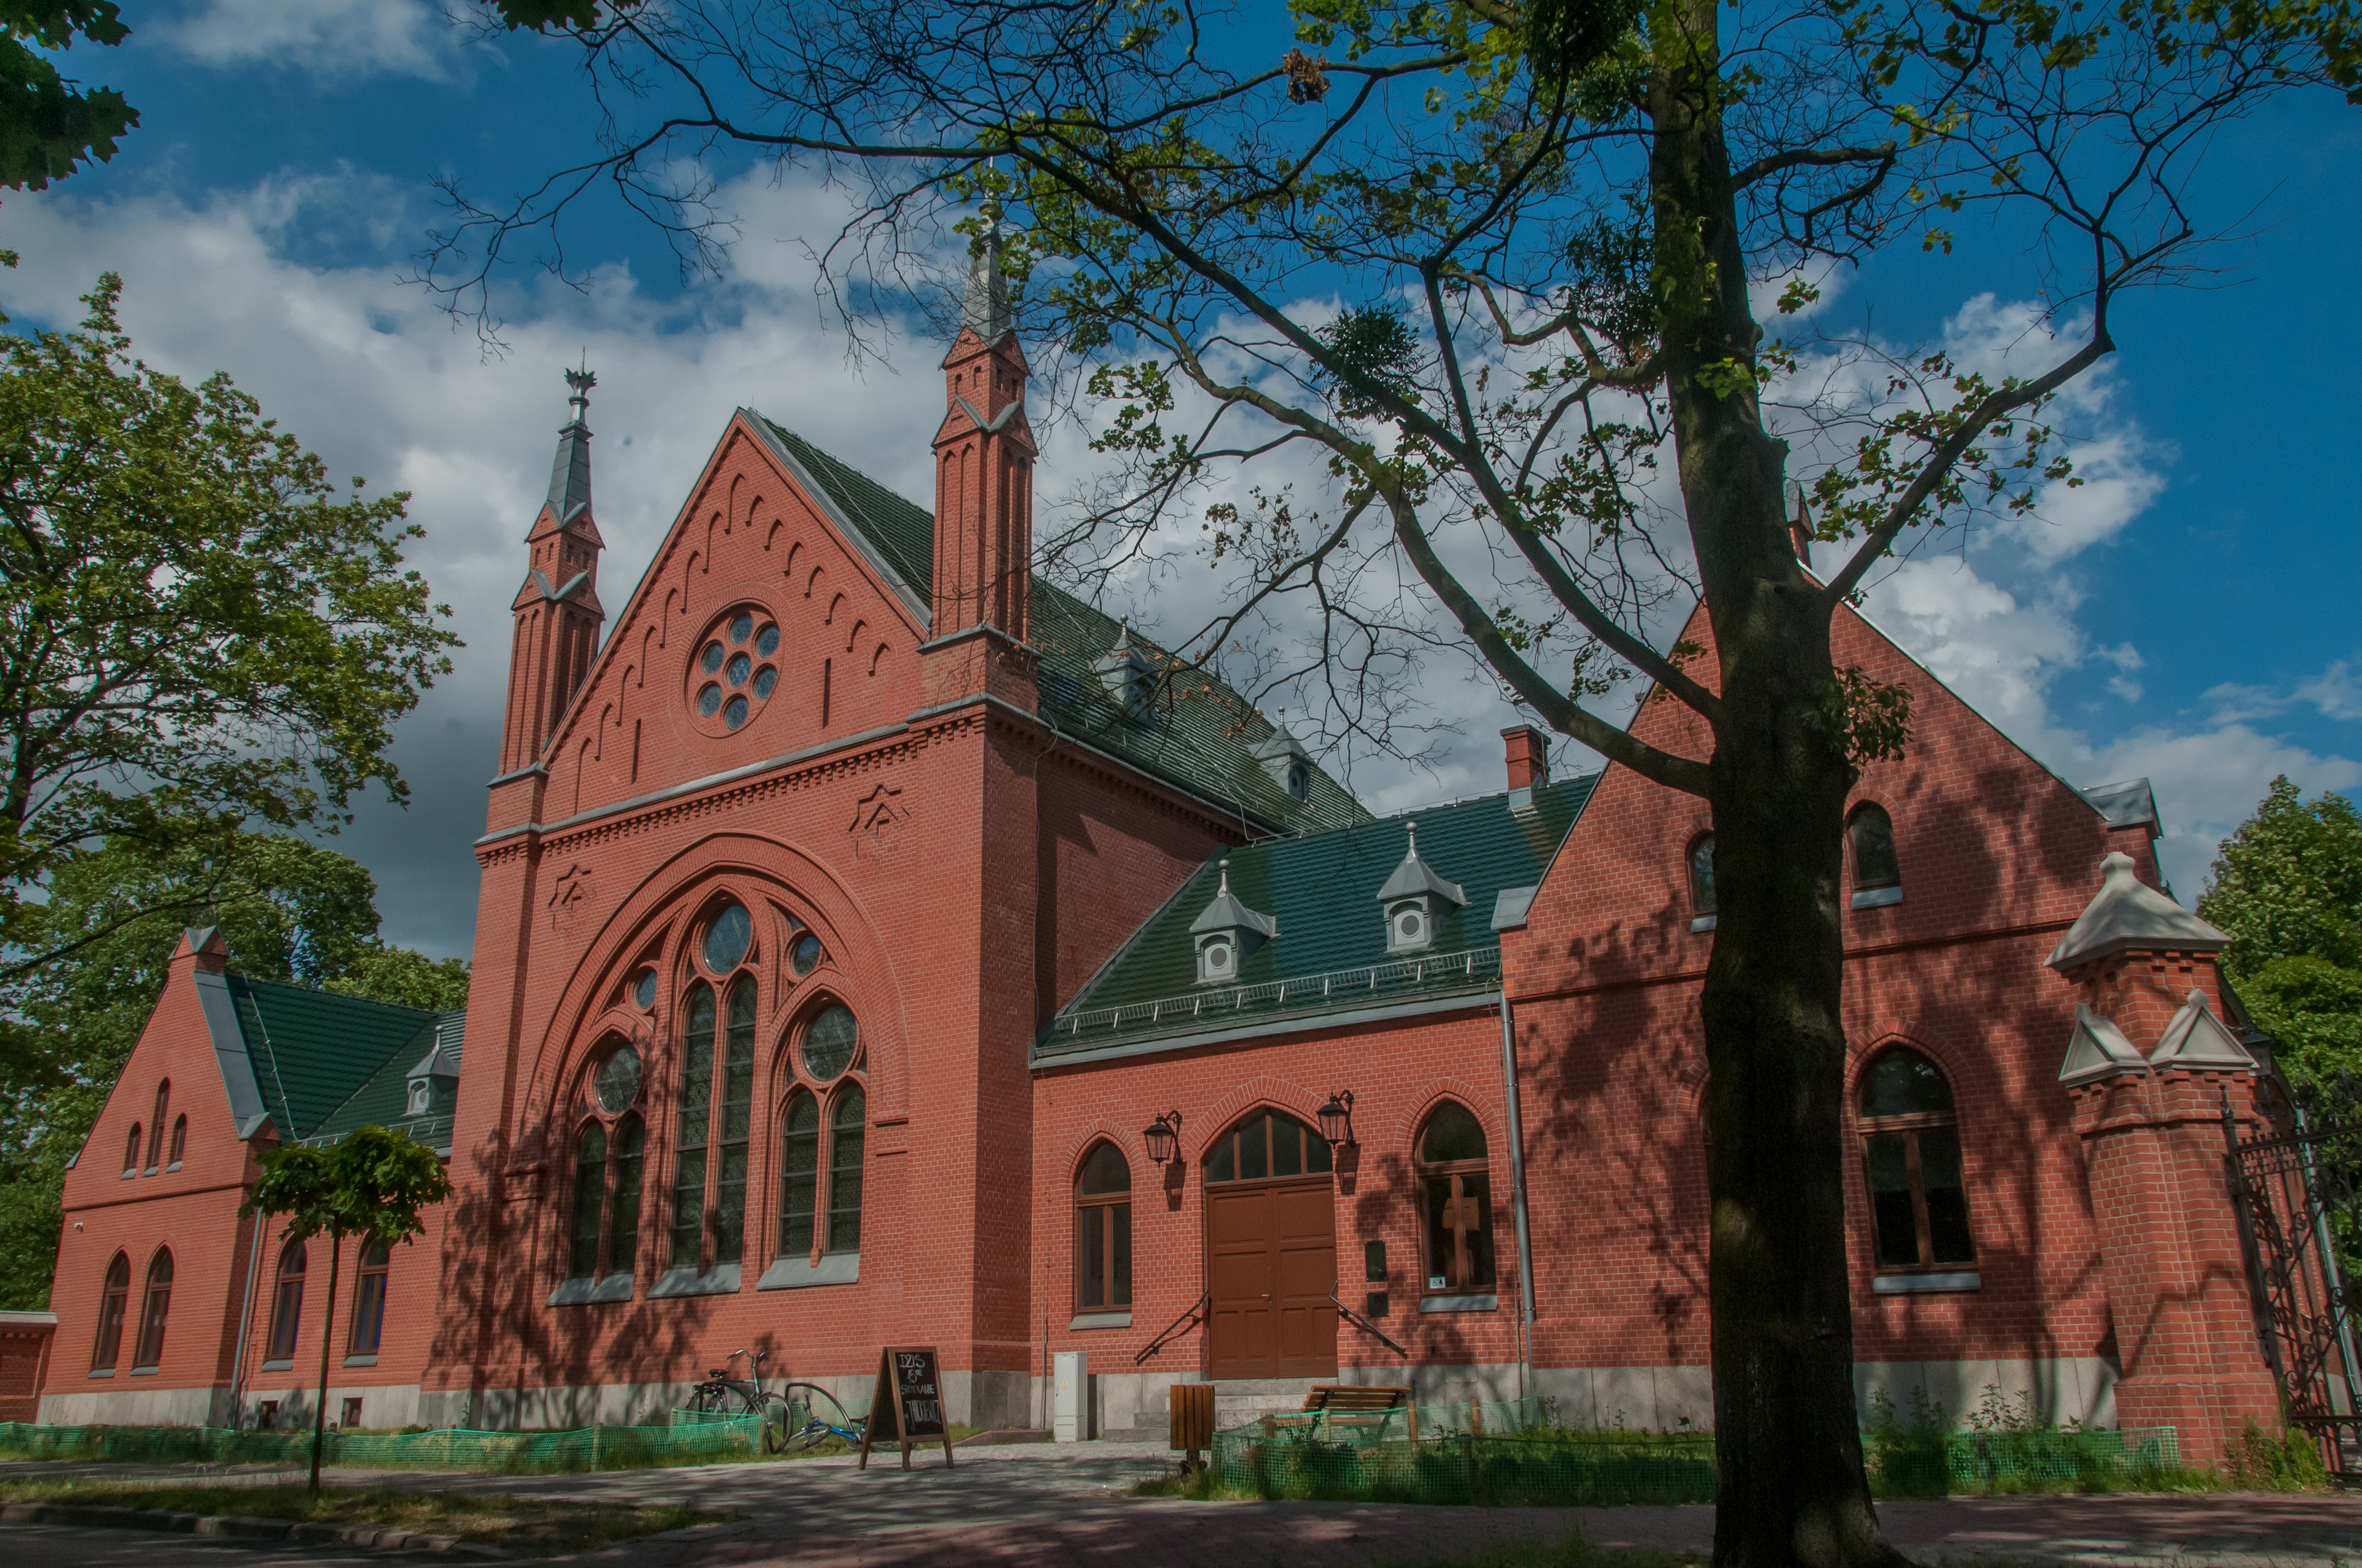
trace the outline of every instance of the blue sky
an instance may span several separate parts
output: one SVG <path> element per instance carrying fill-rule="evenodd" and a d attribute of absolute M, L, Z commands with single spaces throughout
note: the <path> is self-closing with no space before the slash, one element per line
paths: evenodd
<path fill-rule="evenodd" d="M 72 51 L 73 73 L 123 89 L 144 115 L 113 165 L 0 205 L 0 239 L 25 256 L 0 295 L 19 323 L 65 323 L 99 269 L 126 275 L 125 322 L 149 361 L 192 377 L 224 368 L 337 471 L 415 492 L 413 514 L 430 532 L 416 554 L 470 646 L 402 731 L 397 753 L 417 795 L 410 812 L 369 811 L 343 843 L 377 873 L 390 938 L 447 954 L 472 944 L 475 837 L 497 746 L 509 599 L 565 402 L 557 369 L 587 351 L 602 380 L 592 406 L 606 604 L 619 608 L 734 406 L 754 405 L 909 493 L 923 496 L 935 352 L 908 323 L 892 365 L 855 367 L 817 307 L 799 240 L 833 230 L 829 192 L 754 177 L 728 189 L 745 228 L 723 278 L 684 280 L 653 233 L 610 209 L 573 234 L 572 259 L 597 268 L 587 291 L 519 273 L 506 286 L 507 354 L 490 357 L 407 277 L 439 212 L 433 181 L 449 175 L 493 199 L 579 154 L 595 122 L 563 42 L 458 34 L 426 0 L 194 0 L 131 9 L 126 48 Z M 2362 770 L 2362 633 L 2352 608 L 2362 576 L 2362 391 L 2342 302 L 2362 251 L 2362 113 L 2326 96 L 2285 103 L 2219 138 L 2198 193 L 2218 218 L 2253 236 L 2223 247 L 2206 286 L 2138 297 L 2118 315 L 2116 359 L 2064 409 L 2092 487 L 2054 497 L 2036 523 L 1905 564 L 1872 594 L 1878 620 L 2034 753 L 2079 784 L 2150 774 L 2168 820 L 2167 869 L 2185 900 L 2198 893 L 2213 845 L 2283 770 L 2309 788 L 2355 789 Z M 1843 280 L 1832 303 L 1893 339 L 1939 338 L 1973 354 L 2021 331 L 2031 278 L 2015 266 L 2023 236 L 1970 230 L 1952 258 L 1893 254 Z M 1379 809 L 1499 788 L 1498 701 L 1465 672 L 1431 668 L 1429 698 L 1466 720 L 1429 768 L 1366 765 L 1352 783 Z M 1207 591 L 1170 583 L 1129 607 L 1182 630 Z M 1074 441 L 1053 436 L 1046 462 L 1082 460 Z"/>

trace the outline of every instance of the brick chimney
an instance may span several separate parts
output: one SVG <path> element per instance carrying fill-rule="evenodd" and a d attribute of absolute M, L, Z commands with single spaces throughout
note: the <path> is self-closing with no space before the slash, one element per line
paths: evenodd
<path fill-rule="evenodd" d="M 1504 729 L 1501 733 L 1505 742 L 1507 772 L 1512 809 L 1531 806 L 1533 789 L 1549 782 L 1548 737 L 1530 725 L 1522 725 Z"/>

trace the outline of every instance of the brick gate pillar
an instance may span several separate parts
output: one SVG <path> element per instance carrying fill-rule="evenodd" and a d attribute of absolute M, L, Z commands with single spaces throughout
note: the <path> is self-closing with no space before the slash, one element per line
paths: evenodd
<path fill-rule="evenodd" d="M 2257 1121 L 2254 1097 L 2257 1064 L 2222 1020 L 2215 956 L 2228 939 L 2208 924 L 2139 882 L 2131 859 L 2116 852 L 2103 861 L 2103 886 L 2048 962 L 2080 989 L 2076 1022 L 2060 1072 L 2081 1139 L 2122 1372 L 2115 1400 L 2124 1427 L 2176 1426 L 2185 1464 L 2219 1464 L 2246 1417 L 2277 1428 L 2279 1391 L 2263 1354 L 2230 1186 L 2222 1119 L 2225 1102 L 2243 1125 Z"/>

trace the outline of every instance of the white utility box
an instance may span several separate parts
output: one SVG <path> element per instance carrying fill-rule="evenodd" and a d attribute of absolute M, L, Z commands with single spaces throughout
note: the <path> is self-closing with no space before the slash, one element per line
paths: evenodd
<path fill-rule="evenodd" d="M 1087 1400 L 1088 1379 L 1086 1352 L 1059 1352 L 1054 1354 L 1054 1367 L 1053 1431 L 1054 1442 L 1064 1443 L 1082 1441 L 1089 1435 Z"/>

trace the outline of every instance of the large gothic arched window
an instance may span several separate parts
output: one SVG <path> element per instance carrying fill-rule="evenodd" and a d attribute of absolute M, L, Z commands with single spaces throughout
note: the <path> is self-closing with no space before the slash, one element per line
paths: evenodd
<path fill-rule="evenodd" d="M 860 1247 L 866 1146 L 866 1103 L 859 1027 L 854 1013 L 840 1002 L 828 1001 L 806 1014 L 790 1034 L 789 1058 L 789 1082 L 779 1111 L 779 1201 L 774 1250 L 780 1261 L 798 1260 L 816 1266 L 824 1256 L 856 1256 Z M 817 951 L 800 966 L 806 970 L 819 961 Z"/>
<path fill-rule="evenodd" d="M 704 977 L 691 981 L 685 1005 L 668 1250 L 670 1268 L 701 1271 L 738 1264 L 743 1256 L 745 1194 L 752 1120 L 757 993 L 752 920 L 745 905 L 731 900 L 714 909 L 693 945 Z"/>
<path fill-rule="evenodd" d="M 571 1208 L 567 1234 L 568 1276 L 572 1281 L 630 1281 L 635 1269 L 646 1128 L 638 1105 L 642 1085 L 642 1063 L 637 1050 L 627 1042 L 611 1039 L 603 1044 L 589 1071 L 575 1135 Z"/>

